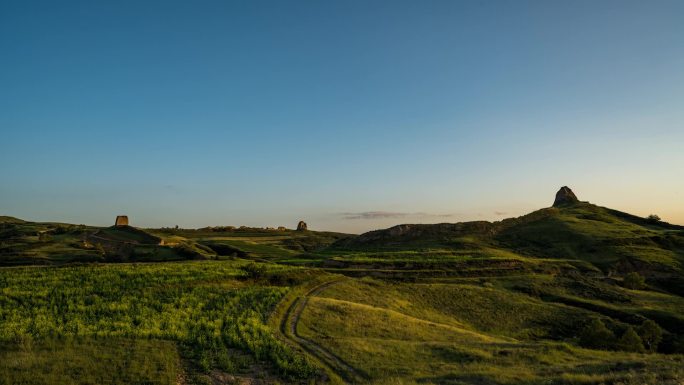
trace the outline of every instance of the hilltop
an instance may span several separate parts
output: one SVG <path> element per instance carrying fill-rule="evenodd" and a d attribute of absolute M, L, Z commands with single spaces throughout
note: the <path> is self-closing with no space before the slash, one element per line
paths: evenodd
<path fill-rule="evenodd" d="M 656 268 L 681 270 L 684 262 L 684 227 L 656 220 L 640 217 L 577 200 L 569 188 L 563 187 L 558 193 L 552 207 L 544 208 L 523 216 L 495 222 L 481 221 L 454 223 L 424 224 L 404 224 L 343 239 L 330 246 L 330 250 L 400 251 L 405 250 L 480 250 L 488 248 L 503 249 L 530 257 L 585 260 L 602 269 L 620 269 L 626 264 L 652 264 Z"/>
<path fill-rule="evenodd" d="M 321 264 L 347 274 L 370 274 L 376 276 L 414 278 L 424 276 L 426 270 L 443 275 L 458 276 L 482 274 L 484 270 L 506 274 L 514 271 L 527 272 L 570 271 L 607 277 L 637 272 L 648 279 L 651 283 L 674 293 L 684 294 L 684 227 L 648 218 L 643 218 L 578 200 L 569 188 L 563 187 L 557 195 L 552 207 L 544 208 L 523 216 L 494 222 L 480 221 L 457 223 L 419 224 L 405 224 L 342 239 L 331 245 L 326 251 L 327 258 Z"/>

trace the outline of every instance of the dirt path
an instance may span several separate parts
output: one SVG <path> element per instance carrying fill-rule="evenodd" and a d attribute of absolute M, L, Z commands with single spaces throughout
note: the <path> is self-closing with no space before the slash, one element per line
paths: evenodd
<path fill-rule="evenodd" d="M 355 383 L 363 381 L 364 377 L 357 370 L 323 347 L 310 340 L 299 335 L 297 331 L 297 325 L 300 319 L 302 313 L 308 302 L 308 298 L 315 295 L 328 287 L 340 282 L 340 280 L 323 283 L 312 288 L 307 292 L 295 300 L 287 311 L 281 323 L 281 332 L 306 351 L 318 359 L 347 383 Z"/>

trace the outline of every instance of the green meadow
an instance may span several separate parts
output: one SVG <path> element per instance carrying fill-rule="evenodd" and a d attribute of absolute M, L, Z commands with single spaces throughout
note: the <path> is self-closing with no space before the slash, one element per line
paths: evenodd
<path fill-rule="evenodd" d="M 153 383 L 168 383 L 168 378 L 174 379 L 181 374 L 180 356 L 186 360 L 192 372 L 209 373 L 216 368 L 232 371 L 247 369 L 255 363 L 265 364 L 263 374 L 293 379 L 310 377 L 314 370 L 304 356 L 297 354 L 284 343 L 277 339 L 266 323 L 268 315 L 290 288 L 279 281 L 279 276 L 294 280 L 300 272 L 292 272 L 292 268 L 270 265 L 264 266 L 263 275 L 273 280 L 256 283 L 247 277 L 245 261 L 205 261 L 156 264 L 112 264 L 51 268 L 36 267 L 0 269 L 0 339 L 3 343 L 3 354 L 9 356 L 16 352 L 26 355 L 37 354 L 35 359 L 20 361 L 16 366 L 2 366 L 0 377 L 15 376 L 22 369 L 30 376 L 30 368 L 45 357 L 59 355 L 63 348 L 77 362 L 88 362 L 92 350 L 101 345 L 108 348 L 101 353 L 113 361 L 122 353 L 115 346 L 122 343 L 138 348 L 154 350 L 155 340 L 159 348 L 138 371 L 150 377 L 161 364 L 169 368 L 169 375 Z M 82 369 L 97 372 L 99 367 L 96 361 Z M 247 353 L 235 355 L 235 349 Z M 144 341 L 146 345 L 139 345 L 136 341 Z"/>

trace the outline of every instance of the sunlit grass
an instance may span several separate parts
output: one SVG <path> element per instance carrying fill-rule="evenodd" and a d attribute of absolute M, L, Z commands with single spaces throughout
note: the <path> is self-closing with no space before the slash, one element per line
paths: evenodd
<path fill-rule="evenodd" d="M 251 353 L 256 360 L 269 362 L 284 376 L 308 376 L 313 372 L 303 358 L 292 353 L 290 349 L 276 338 L 266 322 L 269 313 L 287 291 L 287 287 L 256 284 L 244 280 L 244 262 L 212 262 L 190 263 L 102 265 L 56 268 L 16 268 L 0 270 L 0 341 L 7 343 L 24 338 L 40 340 L 86 337 L 96 338 L 104 344 L 109 338 L 154 339 L 174 341 L 180 345 L 187 356 L 196 360 L 202 370 L 231 365 L 224 358 L 229 348 L 239 348 Z M 268 264 L 265 271 L 286 271 L 291 269 Z"/>

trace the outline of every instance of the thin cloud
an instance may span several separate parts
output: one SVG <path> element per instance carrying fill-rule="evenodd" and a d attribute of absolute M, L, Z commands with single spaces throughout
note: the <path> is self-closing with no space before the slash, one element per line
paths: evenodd
<path fill-rule="evenodd" d="M 178 187 L 176 185 L 170 184 L 168 184 L 163 186 L 163 189 L 167 191 L 177 193 L 180 191 Z"/>
<path fill-rule="evenodd" d="M 420 212 L 412 213 L 401 212 L 381 211 L 367 211 L 365 212 L 351 212 L 341 213 L 342 219 L 353 220 L 365 220 L 396 218 L 417 217 L 438 217 L 443 218 L 455 216 L 452 214 L 445 213 L 443 214 L 432 214 Z"/>
<path fill-rule="evenodd" d="M 503 216 L 508 214 L 507 212 L 497 211 L 495 211 L 494 214 L 498 216 Z"/>

